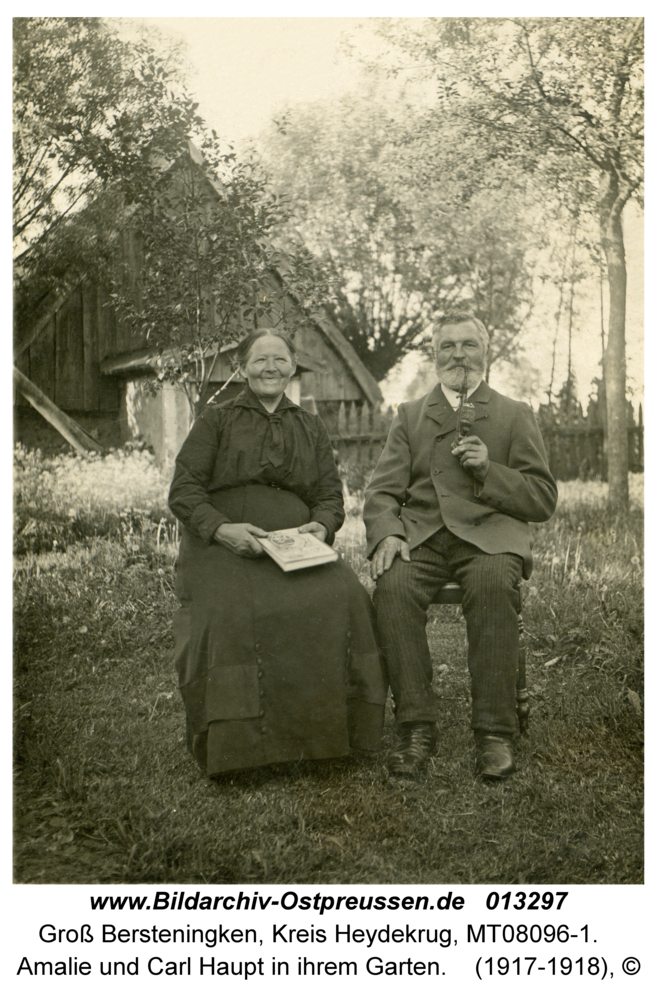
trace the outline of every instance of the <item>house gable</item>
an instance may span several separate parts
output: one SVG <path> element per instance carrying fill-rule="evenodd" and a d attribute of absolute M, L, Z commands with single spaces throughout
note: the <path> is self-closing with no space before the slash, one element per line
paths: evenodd
<path fill-rule="evenodd" d="M 62 410 L 83 413 L 123 413 L 125 422 L 127 392 L 133 392 L 135 382 L 157 370 L 158 352 L 150 348 L 145 337 L 118 322 L 106 289 L 85 277 L 72 277 L 67 291 L 45 297 L 29 317 L 25 329 L 17 330 L 16 366 Z M 286 326 L 293 335 L 299 358 L 299 395 L 337 431 L 339 406 L 366 403 L 377 408 L 383 399 L 378 384 L 323 309 L 309 317 L 290 293 L 282 294 L 283 280 L 274 268 L 263 281 L 263 301 L 269 300 L 270 316 L 261 318 L 259 325 Z M 127 282 L 136 282 L 141 255 L 137 212 L 132 208 L 124 217 L 128 222 L 116 233 L 117 267 L 125 269 Z M 224 345 L 215 356 L 210 380 L 212 392 L 225 383 L 232 373 L 235 343 Z M 222 198 L 222 185 L 203 170 L 209 198 Z M 249 323 L 236 321 L 234 332 L 236 341 L 249 331 Z M 202 169 L 204 162 L 200 152 L 190 147 L 191 160 Z"/>

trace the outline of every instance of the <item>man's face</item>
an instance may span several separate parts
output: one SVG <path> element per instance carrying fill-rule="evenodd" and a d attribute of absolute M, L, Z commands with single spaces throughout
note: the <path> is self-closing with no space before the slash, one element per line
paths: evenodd
<path fill-rule="evenodd" d="M 439 381 L 444 385 L 457 392 L 462 390 L 464 379 L 467 375 L 467 389 L 472 389 L 483 378 L 486 362 L 486 348 L 481 334 L 475 324 L 469 321 L 456 324 L 444 326 L 434 339 L 434 357 L 436 370 Z"/>

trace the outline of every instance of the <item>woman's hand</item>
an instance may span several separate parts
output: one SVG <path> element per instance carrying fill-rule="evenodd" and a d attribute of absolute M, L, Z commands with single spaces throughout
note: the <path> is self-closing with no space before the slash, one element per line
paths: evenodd
<path fill-rule="evenodd" d="M 328 532 L 326 527 L 317 521 L 313 521 L 299 527 L 298 529 L 299 533 L 311 533 L 321 541 L 324 542 L 327 536 Z"/>
<path fill-rule="evenodd" d="M 247 558 L 255 558 L 263 554 L 263 548 L 257 540 L 260 537 L 266 537 L 268 533 L 264 530 L 249 523 L 234 523 L 226 522 L 218 527 L 213 536 L 214 540 L 239 556 Z"/>

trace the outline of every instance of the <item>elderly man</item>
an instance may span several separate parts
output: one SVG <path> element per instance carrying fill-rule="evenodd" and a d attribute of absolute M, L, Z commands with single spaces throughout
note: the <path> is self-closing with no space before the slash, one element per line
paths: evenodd
<path fill-rule="evenodd" d="M 372 575 L 377 584 L 374 598 L 382 648 L 387 661 L 401 743 L 390 759 L 391 773 L 415 775 L 434 749 L 438 702 L 432 687 L 432 663 L 425 632 L 427 608 L 441 585 L 454 578 L 462 588 L 472 695 L 472 727 L 475 734 L 478 772 L 486 779 L 504 779 L 514 770 L 511 738 L 516 731 L 515 680 L 518 658 L 518 588 L 521 576 L 528 578 L 531 572 L 531 530 L 528 522 L 547 521 L 556 509 L 557 487 L 550 473 L 542 438 L 530 407 L 495 392 L 483 381 L 489 339 L 484 325 L 466 311 L 447 315 L 433 334 L 437 384 L 427 396 L 399 406 L 384 449 L 367 490 L 364 513 Z M 457 414 L 461 396 L 474 406 L 472 429 L 457 440 Z"/>

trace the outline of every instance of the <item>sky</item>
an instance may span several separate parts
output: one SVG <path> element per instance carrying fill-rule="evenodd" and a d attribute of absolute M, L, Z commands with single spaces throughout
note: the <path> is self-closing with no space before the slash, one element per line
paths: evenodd
<path fill-rule="evenodd" d="M 137 19 L 186 44 L 189 88 L 199 102 L 201 113 L 222 139 L 243 151 L 251 145 L 262 150 L 262 137 L 284 105 L 321 99 L 339 100 L 340 94 L 357 85 L 358 73 L 354 63 L 339 52 L 340 36 L 353 31 L 364 18 L 344 17 L 307 17 L 177 18 L 164 17 Z M 643 396 L 643 237 L 642 216 L 631 207 L 625 218 L 628 283 L 627 334 L 628 384 L 637 405 Z M 579 328 L 574 343 L 574 366 L 581 400 L 586 403 L 593 378 L 600 376 L 598 287 L 594 283 L 578 290 Z M 536 404 L 549 380 L 553 331 L 534 327 L 526 352 L 538 375 L 522 395 Z M 411 355 L 382 387 L 388 403 L 401 402 L 413 381 L 420 359 Z M 557 385 L 565 381 L 567 348 L 564 332 L 557 350 Z M 502 391 L 519 396 L 517 382 L 498 371 L 493 384 Z"/>
<path fill-rule="evenodd" d="M 271 122 L 280 108 L 289 101 L 298 102 L 334 97 L 355 82 L 356 74 L 352 65 L 337 53 L 340 36 L 354 29 L 363 19 L 342 17 L 274 18 L 144 18 L 139 20 L 186 44 L 190 63 L 187 82 L 201 104 L 201 111 L 220 136 L 242 147 L 256 138 Z"/>

